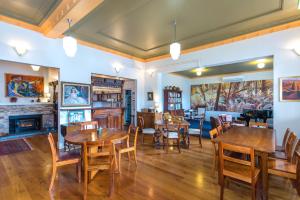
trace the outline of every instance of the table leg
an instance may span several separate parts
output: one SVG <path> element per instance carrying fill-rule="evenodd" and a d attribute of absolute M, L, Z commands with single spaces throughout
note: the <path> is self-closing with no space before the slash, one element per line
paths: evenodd
<path fill-rule="evenodd" d="M 268 153 L 265 152 L 261 152 L 261 165 L 262 175 L 263 191 L 263 199 L 266 200 L 268 199 L 268 186 L 269 188 L 268 183 Z"/>

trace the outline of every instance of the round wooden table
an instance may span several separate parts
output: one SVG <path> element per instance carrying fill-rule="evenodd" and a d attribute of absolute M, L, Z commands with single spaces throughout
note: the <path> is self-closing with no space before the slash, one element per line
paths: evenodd
<path fill-rule="evenodd" d="M 128 134 L 126 131 L 124 131 L 117 129 L 105 129 L 107 128 L 103 129 L 101 134 L 98 134 L 96 130 L 92 130 L 76 131 L 68 133 L 65 137 L 65 140 L 69 143 L 75 144 L 83 146 L 85 142 L 93 143 L 94 142 L 100 144 L 110 144 L 112 140 L 116 140 L 120 139 Z M 90 179 L 92 179 L 96 175 L 97 171 L 90 173 Z M 90 150 L 93 152 L 97 152 L 99 150 L 96 148 Z M 82 152 L 82 156 L 84 156 L 83 154 Z M 117 157 L 113 158 L 116 159 L 116 158 Z M 84 158 L 81 159 L 84 160 Z"/>
<path fill-rule="evenodd" d="M 104 143 L 107 144 L 111 142 L 112 140 L 116 140 L 125 136 L 127 133 L 128 132 L 116 129 L 103 129 L 101 134 L 97 134 L 97 130 L 93 130 L 75 131 L 67 134 L 64 139 L 69 143 L 80 145 L 83 145 L 85 141 L 86 142 Z"/>

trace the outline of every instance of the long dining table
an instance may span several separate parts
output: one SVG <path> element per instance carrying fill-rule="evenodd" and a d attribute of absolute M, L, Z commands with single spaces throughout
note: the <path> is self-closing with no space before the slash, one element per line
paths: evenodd
<path fill-rule="evenodd" d="M 263 191 L 263 199 L 268 199 L 268 154 L 275 152 L 275 145 L 276 147 L 275 138 L 275 133 L 273 129 L 256 128 L 242 127 L 232 127 L 227 131 L 223 134 L 219 135 L 215 140 L 217 142 L 221 142 L 244 146 L 249 147 L 253 147 L 255 151 L 255 155 L 261 159 L 259 163 L 261 168 L 262 175 Z"/>

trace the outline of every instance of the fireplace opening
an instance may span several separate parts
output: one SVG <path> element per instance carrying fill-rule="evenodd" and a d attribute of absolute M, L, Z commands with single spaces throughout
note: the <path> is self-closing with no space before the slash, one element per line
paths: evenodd
<path fill-rule="evenodd" d="M 10 116 L 9 119 L 9 133 L 12 134 L 24 133 L 25 132 L 41 130 L 42 126 L 42 115 L 21 115 L 17 116 Z"/>

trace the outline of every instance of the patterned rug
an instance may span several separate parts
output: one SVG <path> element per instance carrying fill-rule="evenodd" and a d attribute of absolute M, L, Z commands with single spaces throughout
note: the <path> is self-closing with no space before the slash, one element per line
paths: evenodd
<path fill-rule="evenodd" d="M 5 155 L 17 153 L 27 151 L 31 151 L 32 149 L 31 145 L 30 145 L 26 139 L 19 139 L 15 140 L 12 140 L 0 142 L 0 156 Z"/>

